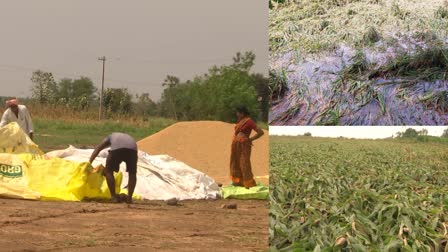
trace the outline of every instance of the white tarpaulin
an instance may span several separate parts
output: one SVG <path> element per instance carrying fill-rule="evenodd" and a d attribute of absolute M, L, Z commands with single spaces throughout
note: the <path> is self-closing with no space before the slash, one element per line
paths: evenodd
<path fill-rule="evenodd" d="M 140 196 L 144 199 L 153 200 L 167 200 L 173 198 L 180 200 L 193 199 L 216 199 L 220 194 L 220 188 L 212 178 L 201 172 L 194 169 L 186 164 L 175 159 L 167 155 L 150 155 L 144 152 L 139 151 L 137 169 L 137 183 L 134 193 Z M 51 157 L 57 157 L 72 161 L 83 162 L 88 162 L 93 149 L 79 149 L 72 146 L 63 150 L 58 150 L 47 153 L 46 156 Z M 105 166 L 107 154 L 107 150 L 103 150 L 94 161 L 92 165 L 95 167 L 101 164 Z M 126 171 L 126 166 L 123 162 L 120 167 L 123 177 L 121 188 L 127 188 L 128 175 Z"/>

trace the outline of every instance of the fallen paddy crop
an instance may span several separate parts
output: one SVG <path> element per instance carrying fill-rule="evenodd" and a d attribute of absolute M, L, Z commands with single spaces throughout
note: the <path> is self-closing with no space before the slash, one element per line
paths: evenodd
<path fill-rule="evenodd" d="M 448 90 L 448 19 L 444 12 L 448 13 L 448 3 L 442 0 L 416 1 L 394 1 L 390 0 L 374 1 L 367 0 L 338 2 L 305 0 L 300 2 L 286 1 L 282 4 L 274 5 L 270 12 L 270 64 L 272 80 L 283 79 L 282 94 L 276 93 L 276 100 L 273 104 L 269 120 L 274 125 L 420 125 L 444 125 L 448 123 L 448 114 L 432 101 L 424 103 L 424 98 L 431 94 L 437 94 Z M 298 94 L 295 90 L 305 90 Z"/>

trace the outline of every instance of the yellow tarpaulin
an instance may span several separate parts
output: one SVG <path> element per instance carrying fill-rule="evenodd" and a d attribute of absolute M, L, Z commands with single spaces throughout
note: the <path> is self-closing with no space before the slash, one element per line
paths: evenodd
<path fill-rule="evenodd" d="M 5 197 L 30 199 L 79 201 L 85 198 L 92 198 L 99 199 L 110 198 L 110 193 L 104 178 L 99 172 L 94 172 L 92 166 L 88 163 L 80 163 L 57 158 L 48 159 L 41 155 L 31 154 L 12 154 L 2 153 L 0 156 L 0 196 Z M 120 192 L 120 187 L 123 174 L 119 173 L 116 176 L 116 192 Z"/>
<path fill-rule="evenodd" d="M 104 177 L 98 172 L 94 171 L 93 167 L 88 163 L 83 163 L 70 161 L 58 158 L 47 158 L 34 142 L 26 135 L 16 123 L 12 123 L 0 128 L 0 197 L 47 200 L 56 200 L 79 201 L 85 198 L 93 198 L 98 199 L 111 197 Z M 119 193 L 123 174 L 119 173 L 116 176 L 116 192 Z"/>
<path fill-rule="evenodd" d="M 0 153 L 25 153 L 44 154 L 38 147 L 28 136 L 20 127 L 16 122 L 13 122 L 6 125 L 7 126 L 0 127 Z"/>

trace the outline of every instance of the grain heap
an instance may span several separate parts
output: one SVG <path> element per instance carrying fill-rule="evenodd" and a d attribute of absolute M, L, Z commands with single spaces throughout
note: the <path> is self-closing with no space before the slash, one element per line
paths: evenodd
<path fill-rule="evenodd" d="M 230 147 L 235 125 L 227 123 L 215 121 L 195 121 L 193 122 L 179 122 L 169 127 L 138 142 L 139 149 L 152 155 L 163 154 L 169 155 L 212 177 L 218 182 L 226 184 L 230 183 L 229 175 Z M 268 132 L 265 130 L 265 135 L 254 142 L 251 159 L 252 161 L 252 168 L 256 181 L 264 184 L 268 183 L 269 166 L 268 162 L 269 158 L 269 145 Z"/>

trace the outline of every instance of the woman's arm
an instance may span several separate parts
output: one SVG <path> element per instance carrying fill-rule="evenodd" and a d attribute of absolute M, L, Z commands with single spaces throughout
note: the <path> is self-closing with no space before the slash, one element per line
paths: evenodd
<path fill-rule="evenodd" d="M 259 138 L 264 135 L 264 131 L 260 128 L 258 126 L 255 130 L 257 134 L 252 137 L 249 138 L 249 139 L 251 142 Z"/>

